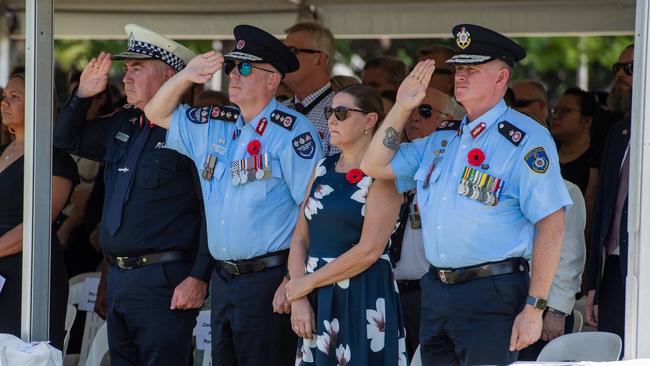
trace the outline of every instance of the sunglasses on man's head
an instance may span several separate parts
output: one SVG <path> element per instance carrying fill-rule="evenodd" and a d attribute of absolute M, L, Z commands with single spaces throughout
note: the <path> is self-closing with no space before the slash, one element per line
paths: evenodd
<path fill-rule="evenodd" d="M 617 74 L 620 69 L 622 68 L 626 75 L 632 76 L 633 70 L 633 63 L 631 60 L 630 62 L 624 63 L 614 63 L 612 66 L 612 70 L 614 74 Z"/>
<path fill-rule="evenodd" d="M 426 104 L 422 104 L 418 107 L 418 111 L 421 117 L 426 119 L 431 117 L 433 113 L 434 112 L 438 113 L 442 115 L 448 116 L 450 115 L 442 111 L 435 109 L 430 105 Z"/>
<path fill-rule="evenodd" d="M 226 75 L 230 75 L 235 66 L 237 66 L 240 76 L 247 76 L 251 74 L 253 69 L 257 69 L 265 71 L 271 73 L 275 72 L 274 71 L 259 67 L 254 65 L 250 62 L 246 61 L 239 61 L 239 62 L 231 60 L 226 60 L 224 63 L 224 71 Z"/>
<path fill-rule="evenodd" d="M 326 119 L 330 119 L 333 114 L 338 121 L 344 121 L 347 117 L 349 111 L 359 112 L 364 114 L 368 114 L 369 112 L 363 110 L 345 107 L 341 106 L 333 108 L 328 106 L 324 108 L 324 112 Z"/>

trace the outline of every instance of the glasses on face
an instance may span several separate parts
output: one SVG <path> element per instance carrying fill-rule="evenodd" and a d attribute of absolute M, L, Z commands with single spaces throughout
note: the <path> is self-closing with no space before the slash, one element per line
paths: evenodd
<path fill-rule="evenodd" d="M 290 46 L 286 47 L 295 54 L 302 53 L 306 53 L 311 54 L 320 53 L 323 51 L 312 49 L 300 48 L 292 46 Z"/>
<path fill-rule="evenodd" d="M 333 114 L 338 121 L 344 121 L 348 117 L 348 112 L 352 111 L 359 112 L 364 114 L 368 114 L 369 112 L 363 110 L 345 107 L 341 106 L 333 108 L 328 106 L 324 108 L 324 112 L 326 119 L 330 119 Z"/>
<path fill-rule="evenodd" d="M 270 73 L 274 73 L 274 71 L 253 65 L 251 62 L 246 61 L 242 61 L 238 62 L 230 60 L 226 60 L 224 63 L 224 71 L 226 75 L 230 75 L 235 66 L 237 66 L 240 76 L 248 76 L 252 73 L 252 69 L 257 69 L 265 71 Z"/>
<path fill-rule="evenodd" d="M 449 116 L 449 114 L 433 108 L 431 105 L 426 104 L 422 104 L 418 107 L 418 111 L 421 117 L 426 119 L 431 117 L 434 111 L 435 112 L 444 116 Z"/>
<path fill-rule="evenodd" d="M 574 112 L 581 112 L 581 110 L 567 107 L 557 107 L 550 110 L 551 114 L 556 117 L 561 118 L 569 113 Z"/>
<path fill-rule="evenodd" d="M 516 99 L 514 102 L 514 106 L 515 108 L 520 107 L 526 107 L 531 105 L 536 102 L 541 101 L 541 99 L 540 99 L 534 98 L 536 99 Z"/>
<path fill-rule="evenodd" d="M 631 60 L 630 62 L 624 63 L 614 63 L 612 66 L 612 70 L 614 74 L 617 74 L 620 69 L 624 69 L 623 70 L 627 75 L 632 76 L 633 70 L 633 63 Z"/>

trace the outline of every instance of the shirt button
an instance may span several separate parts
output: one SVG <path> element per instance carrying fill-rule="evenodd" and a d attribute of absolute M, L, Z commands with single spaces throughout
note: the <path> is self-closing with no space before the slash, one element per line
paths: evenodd
<path fill-rule="evenodd" d="M 466 145 L 462 145 L 462 149 L 466 149 Z M 243 146 L 243 145 L 242 144 L 242 146 Z"/>
<path fill-rule="evenodd" d="M 223 221 L 222 219 L 221 224 L 224 224 L 224 220 Z"/>
<path fill-rule="evenodd" d="M 446 201 L 447 198 L 446 197 L 442 197 L 442 200 L 445 201 Z"/>
<path fill-rule="evenodd" d="M 222 252 L 225 252 L 227 250 L 224 248 L 222 248 Z"/>
<path fill-rule="evenodd" d="M 443 254 L 441 254 L 440 257 L 443 258 L 446 256 Z"/>
<path fill-rule="evenodd" d="M 442 229 L 442 226 L 440 225 L 438 225 L 437 228 L 438 229 L 440 229 L 438 230 Z"/>
<path fill-rule="evenodd" d="M 242 148 L 244 145 L 244 143 L 241 143 Z"/>

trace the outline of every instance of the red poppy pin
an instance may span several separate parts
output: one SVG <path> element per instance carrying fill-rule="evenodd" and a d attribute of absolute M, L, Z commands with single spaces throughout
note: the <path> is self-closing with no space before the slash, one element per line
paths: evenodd
<path fill-rule="evenodd" d="M 364 176 L 363 170 L 356 168 L 349 170 L 346 175 L 346 180 L 351 184 L 355 184 L 362 180 Z"/>
<path fill-rule="evenodd" d="M 470 150 L 468 154 L 468 163 L 472 166 L 479 166 L 483 163 L 485 159 L 485 155 L 483 151 L 481 149 L 475 148 L 471 150 Z"/>
<path fill-rule="evenodd" d="M 250 141 L 247 147 L 247 152 L 251 155 L 255 155 L 259 154 L 261 146 L 260 140 L 254 139 L 251 141 Z"/>

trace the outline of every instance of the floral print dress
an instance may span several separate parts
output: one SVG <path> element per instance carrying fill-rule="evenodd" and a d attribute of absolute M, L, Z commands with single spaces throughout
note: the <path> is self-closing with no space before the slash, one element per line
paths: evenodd
<path fill-rule="evenodd" d="M 405 333 L 398 291 L 388 254 L 389 242 L 382 256 L 365 271 L 352 278 L 343 280 L 335 284 L 316 289 L 309 297 L 316 319 L 316 336 L 311 340 L 301 338 L 298 343 L 296 365 L 360 365 L 384 366 L 407 365 L 405 346 Z M 321 160 L 317 165 L 316 176 L 304 210 L 309 227 L 310 246 L 306 263 L 306 273 L 312 273 L 352 248 L 360 240 L 364 219 L 366 198 L 373 179 L 362 175 L 348 181 L 346 174 L 336 172 L 334 168 L 340 155 L 336 154 Z"/>

